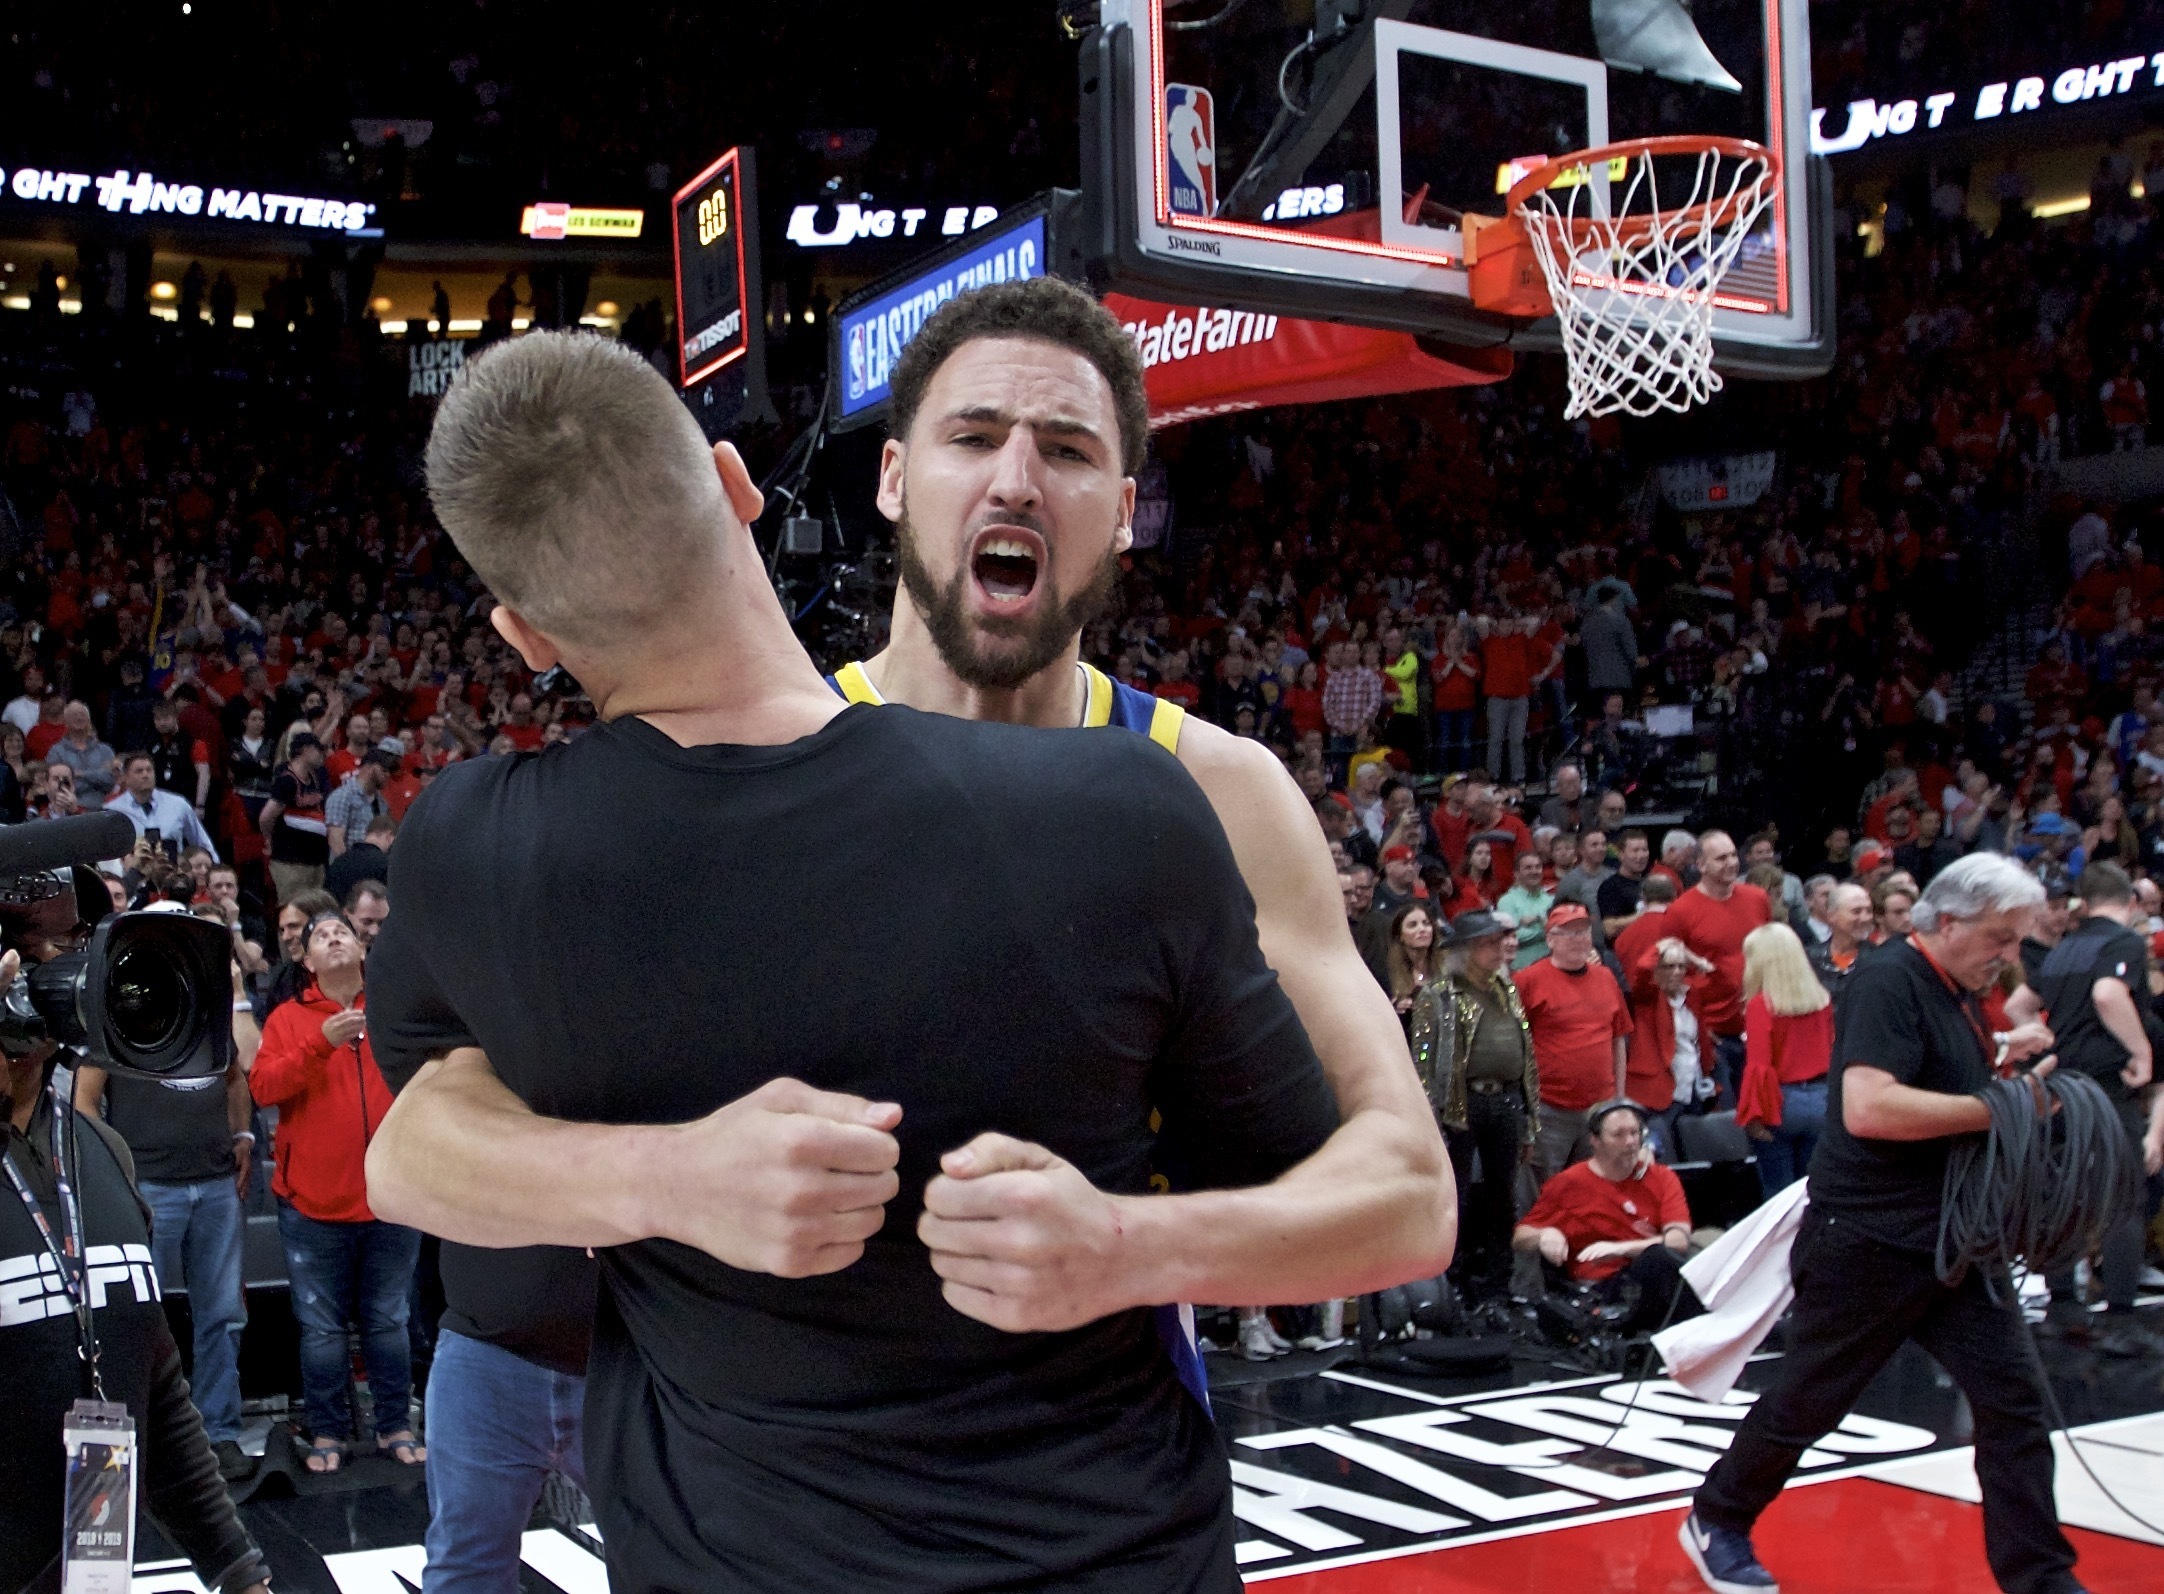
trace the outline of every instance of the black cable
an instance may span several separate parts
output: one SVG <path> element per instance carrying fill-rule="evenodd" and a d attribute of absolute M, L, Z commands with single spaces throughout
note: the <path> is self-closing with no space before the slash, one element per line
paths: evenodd
<path fill-rule="evenodd" d="M 2140 1209 L 2144 1176 L 2139 1156 L 2110 1099 L 2093 1080 L 2065 1070 L 1995 1081 L 1980 1093 L 1992 1116 L 1989 1132 L 1957 1141 L 1948 1155 L 1935 1264 L 1940 1281 L 1951 1284 L 1971 1265 L 1981 1268 L 1995 1300 L 1998 1278 L 2018 1260 L 2038 1274 L 2057 1271 L 2094 1252 L 2106 1231 Z"/>
<path fill-rule="evenodd" d="M 2142 1210 L 2145 1170 L 2114 1104 L 2099 1085 L 2079 1073 L 2061 1070 L 2040 1078 L 2027 1074 L 1995 1082 L 1979 1093 L 1992 1114 L 1989 1132 L 1957 1142 L 1948 1155 L 1935 1266 L 1940 1280 L 1951 1285 L 1971 1266 L 1982 1268 L 1989 1296 L 1999 1300 L 1998 1282 L 2018 1260 L 2038 1275 L 2058 1271 L 2093 1253 L 2109 1228 Z M 2116 1496 L 2090 1465 L 2065 1416 L 2015 1289 L 2004 1293 L 2056 1431 L 2065 1433 L 2073 1456 L 2101 1494 L 2131 1520 L 2162 1536 L 2164 1528 L 2138 1514 Z"/>

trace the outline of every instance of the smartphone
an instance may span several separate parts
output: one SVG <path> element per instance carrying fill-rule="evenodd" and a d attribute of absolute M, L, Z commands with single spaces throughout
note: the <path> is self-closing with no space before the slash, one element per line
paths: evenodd
<path fill-rule="evenodd" d="M 162 842 L 162 831 L 157 827 L 146 827 L 143 833 L 144 838 L 155 848 L 160 846 Z"/>

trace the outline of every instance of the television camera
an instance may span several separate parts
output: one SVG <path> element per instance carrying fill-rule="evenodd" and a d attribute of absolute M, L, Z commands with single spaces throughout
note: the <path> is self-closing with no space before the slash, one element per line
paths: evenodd
<path fill-rule="evenodd" d="M 97 813 L 0 828 L 0 944 L 20 954 L 24 970 L 0 996 L 0 1049 L 20 1054 L 50 1041 L 103 1069 L 169 1079 L 223 1075 L 232 1062 L 230 936 L 223 926 L 183 913 L 114 912 L 95 863 L 126 854 L 135 844 L 134 826 L 120 813 Z"/>

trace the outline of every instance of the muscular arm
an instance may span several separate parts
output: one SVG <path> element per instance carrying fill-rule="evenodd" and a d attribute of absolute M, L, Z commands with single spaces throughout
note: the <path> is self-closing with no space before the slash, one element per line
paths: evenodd
<path fill-rule="evenodd" d="M 704 1118 L 682 1125 L 611 1125 L 569 1122 L 538 1116 L 496 1076 L 484 1052 L 467 1046 L 426 1063 L 398 1095 L 366 1151 L 368 1198 L 377 1216 L 469 1245 L 495 1248 L 539 1244 L 597 1248 L 653 1238 L 677 1239 L 740 1269 L 797 1277 L 839 1270 L 857 1260 L 897 1189 L 899 1106 L 814 1090 L 794 1080 L 774 1080 Z"/>
<path fill-rule="evenodd" d="M 1260 945 L 1307 1031 L 1340 1106 L 1341 1125 L 1317 1153 L 1270 1185 L 1243 1191 L 1200 1192 L 1144 1201 L 1144 1220 L 1159 1231 L 1165 1286 L 1147 1300 L 1320 1300 L 1432 1274 L 1447 1266 L 1456 1235 L 1455 1187 L 1443 1145 L 1394 1012 L 1351 941 L 1332 862 L 1308 806 L 1274 755 L 1212 727 L 1191 726 L 1181 742 L 1181 760 L 1212 803 L 1256 906 Z"/>
<path fill-rule="evenodd" d="M 465 1047 L 428 1063 L 397 1096 L 367 1148 L 368 1199 L 378 1217 L 469 1245 L 495 1248 L 539 1244 L 600 1248 L 659 1236 L 649 1173 L 668 1152 L 669 1131 L 659 1126 L 575 1124 L 538 1116 L 497 1077 L 481 1050 Z"/>
<path fill-rule="evenodd" d="M 1310 810 L 1268 752 L 1190 719 L 1180 756 L 1216 812 L 1256 906 L 1260 944 L 1308 1034 L 1337 1100 L 1340 1125 L 1314 1154 L 1269 1184 L 1247 1188 L 1145 1196 L 1109 1196 L 1044 1147 L 989 1133 L 944 1156 L 918 1225 L 949 1305 L 1008 1331 L 1063 1330 L 1129 1307 L 1175 1302 L 1313 1301 L 1359 1293 L 1439 1272 L 1448 1264 L 1456 1232 L 1455 1190 L 1446 1154 L 1393 1011 L 1352 945 L 1334 875 Z"/>

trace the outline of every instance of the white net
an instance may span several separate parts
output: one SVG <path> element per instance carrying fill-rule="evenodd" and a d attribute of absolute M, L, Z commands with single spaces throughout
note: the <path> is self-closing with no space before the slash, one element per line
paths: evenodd
<path fill-rule="evenodd" d="M 1680 153 L 1625 147 L 1586 152 L 1586 160 L 1561 166 L 1548 184 L 1523 197 L 1517 211 L 1544 274 L 1563 337 L 1570 391 L 1565 417 L 1681 411 L 1704 402 L 1724 384 L 1713 366 L 1712 328 L 1718 288 L 1774 193 L 1779 168 L 1768 152 L 1751 145 L 1725 143 Z M 1664 202 L 1660 181 L 1666 173 L 1670 191 Z"/>

